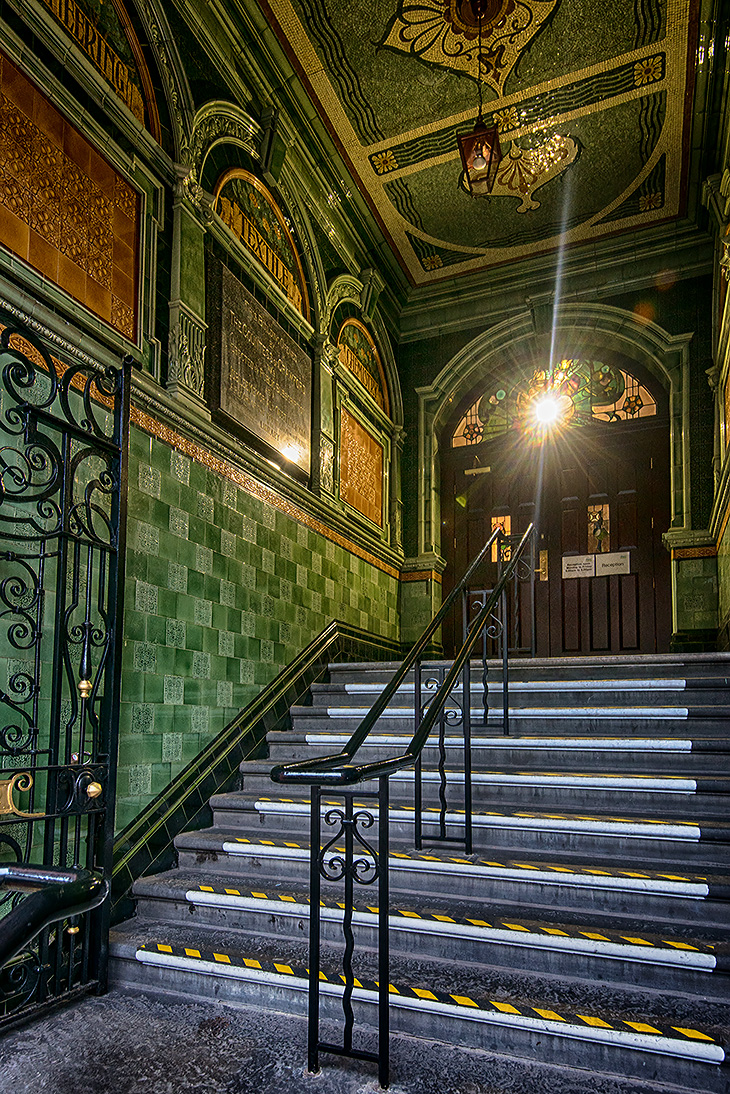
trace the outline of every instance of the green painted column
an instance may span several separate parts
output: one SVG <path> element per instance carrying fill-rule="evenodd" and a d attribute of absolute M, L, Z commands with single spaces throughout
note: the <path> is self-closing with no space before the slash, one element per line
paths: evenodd
<path fill-rule="evenodd" d="M 188 404 L 197 414 L 210 418 L 205 400 L 204 359 L 207 326 L 205 322 L 206 306 L 205 263 L 204 245 L 206 210 L 204 192 L 192 179 L 189 169 L 179 166 L 173 201 L 173 232 L 169 339 L 167 388 L 175 397 Z"/>

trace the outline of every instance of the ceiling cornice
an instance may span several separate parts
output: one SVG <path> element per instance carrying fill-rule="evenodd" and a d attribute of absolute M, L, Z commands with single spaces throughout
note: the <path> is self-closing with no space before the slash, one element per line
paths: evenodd
<path fill-rule="evenodd" d="M 475 275 L 412 291 L 400 317 L 400 344 L 486 325 L 503 319 L 510 313 L 524 311 L 528 298 L 559 296 L 562 302 L 598 301 L 629 292 L 635 292 L 711 273 L 714 249 L 712 236 L 694 226 L 675 222 L 638 232 L 626 233 L 596 243 L 509 264 Z"/>

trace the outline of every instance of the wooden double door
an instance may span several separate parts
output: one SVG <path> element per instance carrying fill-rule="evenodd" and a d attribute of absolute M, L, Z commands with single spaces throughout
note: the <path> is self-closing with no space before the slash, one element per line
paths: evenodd
<path fill-rule="evenodd" d="M 670 557 L 660 540 L 670 521 L 668 429 L 666 423 L 604 422 L 567 430 L 562 437 L 531 445 L 513 431 L 492 441 L 442 452 L 442 550 L 447 560 L 444 582 L 445 595 L 463 573 L 498 522 L 510 533 L 522 532 L 533 521 L 538 531 L 535 596 L 535 643 L 537 656 L 667 652 L 671 631 Z M 454 617 L 443 630 L 447 652 L 452 652 L 460 637 L 461 623 Z M 490 558 L 477 578 L 477 586 L 490 589 L 496 578 L 496 565 Z M 527 639 L 528 620 L 524 620 L 522 643 Z"/>

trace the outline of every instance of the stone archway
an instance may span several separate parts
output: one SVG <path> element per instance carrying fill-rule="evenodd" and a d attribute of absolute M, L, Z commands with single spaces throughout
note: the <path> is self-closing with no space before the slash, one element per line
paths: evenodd
<path fill-rule="evenodd" d="M 673 336 L 655 324 L 643 322 L 631 313 L 608 305 L 566 305 L 560 309 L 551 328 L 537 330 L 532 312 L 525 312 L 480 334 L 446 365 L 432 385 L 417 390 L 419 401 L 419 475 L 418 492 L 419 561 L 442 567 L 440 488 L 441 478 L 440 438 L 457 404 L 483 379 L 519 360 L 544 359 L 551 349 L 558 360 L 562 354 L 597 356 L 610 349 L 637 363 L 664 388 L 668 399 L 670 462 L 670 511 L 669 528 L 677 532 L 691 527 L 688 438 L 688 391 L 689 383 L 688 346 L 692 335 Z"/>

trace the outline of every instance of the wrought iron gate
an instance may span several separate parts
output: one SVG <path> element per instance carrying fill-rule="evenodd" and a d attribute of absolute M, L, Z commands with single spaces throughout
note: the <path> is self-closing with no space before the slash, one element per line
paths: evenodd
<path fill-rule="evenodd" d="M 83 868 L 110 877 L 118 735 L 128 427 L 131 360 L 120 369 L 100 366 L 89 359 L 66 366 L 52 356 L 50 344 L 0 309 L 0 772 L 0 863 L 31 863 L 64 869 Z M 0 971 L 0 1026 L 16 1022 L 63 997 L 105 987 L 108 943 L 108 900 L 99 908 L 48 927 Z M 0 918 L 23 898 L 21 893 L 0 892 Z"/>

